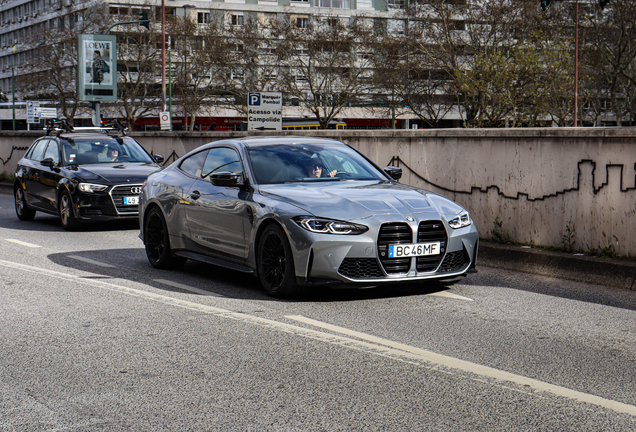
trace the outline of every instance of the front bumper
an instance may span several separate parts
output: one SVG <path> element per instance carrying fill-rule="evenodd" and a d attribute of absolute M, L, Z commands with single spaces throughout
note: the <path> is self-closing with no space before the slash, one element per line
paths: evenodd
<path fill-rule="evenodd" d="M 137 219 L 139 214 L 139 204 L 124 204 L 124 198 L 134 197 L 138 197 L 141 185 L 133 184 L 135 185 L 117 185 L 109 188 L 107 192 L 101 193 L 86 193 L 77 191 L 75 197 L 76 209 L 76 217 L 81 220 L 86 221 L 120 220 L 123 219 Z"/>
<path fill-rule="evenodd" d="M 294 249 L 297 279 L 301 284 L 310 285 L 374 286 L 391 283 L 412 282 L 427 280 L 453 280 L 475 271 L 479 237 L 478 233 L 474 225 L 455 230 L 450 228 L 445 223 L 436 220 L 443 225 L 444 238 L 441 242 L 443 250 L 439 255 L 392 260 L 381 256 L 386 250 L 380 235 L 381 229 L 371 230 L 361 235 L 350 236 L 346 235 L 312 234 L 295 225 L 287 225 Z M 411 228 L 413 236 L 410 241 L 418 238 L 420 225 L 413 224 Z"/>

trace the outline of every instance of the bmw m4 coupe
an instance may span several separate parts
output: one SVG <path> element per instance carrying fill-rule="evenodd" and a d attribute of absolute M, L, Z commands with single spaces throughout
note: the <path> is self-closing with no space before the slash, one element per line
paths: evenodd
<path fill-rule="evenodd" d="M 435 193 L 399 183 L 402 171 L 396 167 L 381 169 L 356 150 L 341 142 L 325 139 L 298 137 L 249 137 L 241 139 L 218 141 L 204 145 L 185 155 L 163 170 L 149 176 L 140 193 L 140 234 L 150 263 L 157 268 L 176 268 L 190 259 L 252 274 L 257 277 L 268 294 L 275 297 L 290 297 L 309 287 L 366 287 L 407 282 L 439 281 L 451 284 L 475 269 L 479 237 L 467 211 L 456 203 Z"/>

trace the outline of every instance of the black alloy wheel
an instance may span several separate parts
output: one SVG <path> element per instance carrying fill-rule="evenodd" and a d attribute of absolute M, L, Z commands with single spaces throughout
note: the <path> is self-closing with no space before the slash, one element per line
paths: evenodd
<path fill-rule="evenodd" d="M 257 263 L 259 276 L 262 286 L 268 294 L 274 297 L 288 297 L 298 293 L 299 289 L 296 279 L 292 251 L 284 231 L 279 225 L 270 225 L 265 230 L 260 239 L 257 252 Z"/>
<path fill-rule="evenodd" d="M 177 268 L 183 265 L 188 260 L 185 258 L 172 256 L 169 240 L 169 234 L 163 214 L 159 208 L 155 207 L 149 211 L 144 223 L 144 236 L 145 248 L 148 259 L 152 266 L 159 269 L 164 269 Z"/>
<path fill-rule="evenodd" d="M 37 212 L 29 207 L 26 201 L 26 197 L 25 192 L 21 184 L 16 186 L 14 191 L 15 199 L 15 205 L 16 213 L 19 219 L 23 221 L 29 221 L 33 220 Z"/>
<path fill-rule="evenodd" d="M 73 208 L 73 201 L 71 195 L 67 190 L 63 190 L 60 195 L 59 204 L 59 211 L 60 221 L 62 226 L 65 230 L 72 231 L 76 229 L 79 225 L 79 221 L 76 219 Z"/>

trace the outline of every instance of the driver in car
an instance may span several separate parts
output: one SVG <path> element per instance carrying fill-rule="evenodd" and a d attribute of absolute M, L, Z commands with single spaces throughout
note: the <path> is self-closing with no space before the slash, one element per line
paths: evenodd
<path fill-rule="evenodd" d="M 119 156 L 119 149 L 113 146 L 109 146 L 108 148 L 107 155 L 111 162 L 116 161 L 118 161 L 117 160 Z"/>
<path fill-rule="evenodd" d="M 323 176 L 323 165 L 317 160 L 313 160 L 309 162 L 305 166 L 307 173 L 308 177 L 313 178 L 318 178 Z M 334 177 L 338 170 L 333 170 L 326 174 L 330 177 Z"/>

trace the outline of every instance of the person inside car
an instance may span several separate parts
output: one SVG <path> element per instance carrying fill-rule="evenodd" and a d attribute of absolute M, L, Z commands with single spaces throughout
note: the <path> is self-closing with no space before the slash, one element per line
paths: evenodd
<path fill-rule="evenodd" d="M 318 160 L 313 160 L 313 159 L 307 163 L 305 167 L 308 177 L 315 178 L 323 177 L 323 167 L 322 163 Z M 327 176 L 332 177 L 336 176 L 337 170 L 333 170 L 326 174 Z"/>
<path fill-rule="evenodd" d="M 115 147 L 111 146 L 108 147 L 107 155 L 111 162 L 117 161 L 119 156 L 119 149 Z"/>

